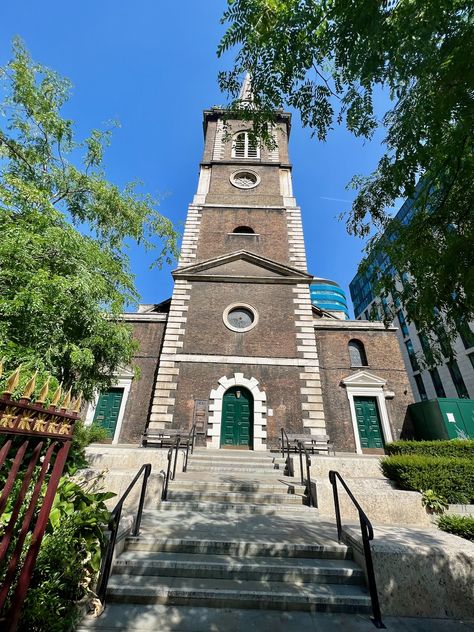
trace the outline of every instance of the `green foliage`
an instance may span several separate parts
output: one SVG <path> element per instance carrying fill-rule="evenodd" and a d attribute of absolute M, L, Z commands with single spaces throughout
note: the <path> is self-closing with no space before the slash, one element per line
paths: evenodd
<path fill-rule="evenodd" d="M 78 420 L 75 424 L 72 443 L 66 464 L 66 468 L 69 474 L 75 474 L 78 469 L 87 467 L 88 465 L 85 454 L 85 447 L 91 443 L 102 441 L 108 437 L 106 429 L 93 424 L 86 426 L 82 420 Z"/>
<path fill-rule="evenodd" d="M 156 200 L 138 192 L 137 184 L 129 184 L 122 190 L 105 179 L 103 168 L 104 151 L 110 140 L 110 131 L 93 130 L 88 138 L 80 140 L 75 137 L 73 121 L 63 118 L 62 110 L 69 97 L 70 83 L 50 70 L 32 61 L 21 42 L 14 41 L 13 58 L 0 72 L 0 233 L 0 354 L 16 365 L 21 362 L 28 367 L 51 373 L 67 387 L 72 386 L 90 396 L 93 391 L 109 385 L 113 374 L 119 366 L 130 364 L 135 346 L 128 326 L 119 319 L 126 306 L 138 300 L 125 247 L 132 240 L 149 248 L 159 246 L 157 263 L 170 260 L 176 251 L 176 235 L 170 222 L 156 211 Z"/>
<path fill-rule="evenodd" d="M 430 512 L 438 514 L 442 514 L 449 506 L 445 498 L 441 495 L 430 489 L 426 490 L 420 490 L 422 495 L 422 505 L 427 508 Z"/>
<path fill-rule="evenodd" d="M 278 109 L 289 106 L 299 111 L 303 123 L 322 141 L 337 122 L 359 137 L 370 138 L 378 127 L 385 128 L 384 151 L 374 172 L 367 177 L 355 176 L 350 185 L 358 191 L 346 221 L 349 233 L 361 236 L 376 232 L 367 249 L 369 254 L 387 250 L 395 272 L 395 282 L 388 270 L 373 270 L 388 294 L 397 285 L 400 299 L 419 331 L 432 332 L 440 323 L 439 312 L 449 340 L 456 336 L 459 322 L 469 322 L 474 316 L 474 213 L 474 179 L 473 122 L 474 66 L 471 51 L 474 35 L 471 0 L 407 0 L 339 2 L 335 0 L 229 0 L 222 22 L 229 24 L 218 49 L 219 55 L 235 47 L 234 68 L 219 75 L 220 87 L 236 100 L 244 71 L 251 73 L 254 93 L 253 108 L 240 106 L 243 117 L 253 121 L 255 133 L 268 142 L 269 130 Z M 389 220 L 389 211 L 399 199 L 416 195 L 416 215 L 406 227 Z M 390 96 L 394 106 L 381 117 L 375 110 L 372 96 L 382 87 Z M 394 241 L 375 239 L 388 227 Z M 439 340 L 433 339 L 432 346 L 439 353 Z M 230 109 L 239 109 L 238 101 L 234 100 Z"/>
<path fill-rule="evenodd" d="M 459 458 L 470 458 L 474 459 L 474 440 L 468 440 L 455 439 L 451 440 L 418 441 L 408 440 L 398 441 L 386 444 L 385 448 L 387 455 L 422 455 L 446 457 Z"/>
<path fill-rule="evenodd" d="M 474 517 L 472 516 L 444 515 L 438 519 L 438 525 L 440 529 L 471 541 L 474 542 Z"/>
<path fill-rule="evenodd" d="M 101 556 L 106 543 L 103 528 L 109 520 L 109 512 L 103 502 L 116 494 L 97 491 L 101 482 L 99 478 L 91 481 L 69 479 L 62 477 L 50 515 L 47 532 L 44 537 L 26 601 L 22 610 L 22 616 L 19 629 L 30 632 L 60 632 L 72 630 L 80 614 L 78 602 L 90 594 L 95 580 L 100 569 Z"/>
<path fill-rule="evenodd" d="M 416 491 L 431 490 L 436 494 L 445 498 L 447 503 L 458 503 L 467 504 L 474 503 L 474 463 L 473 459 L 460 458 L 438 457 L 419 455 L 397 455 L 385 458 L 381 463 L 382 472 L 387 477 L 394 481 L 403 489 Z"/>

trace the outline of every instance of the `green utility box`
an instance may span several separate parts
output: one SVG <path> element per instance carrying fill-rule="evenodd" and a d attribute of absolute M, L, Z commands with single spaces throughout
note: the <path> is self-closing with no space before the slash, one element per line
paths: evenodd
<path fill-rule="evenodd" d="M 474 439 L 474 399 L 441 398 L 410 404 L 408 408 L 412 420 L 417 440 L 428 440 L 466 438 Z"/>

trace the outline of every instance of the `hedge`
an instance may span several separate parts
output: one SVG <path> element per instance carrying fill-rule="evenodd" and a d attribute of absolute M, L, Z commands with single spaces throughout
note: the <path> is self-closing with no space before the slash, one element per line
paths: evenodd
<path fill-rule="evenodd" d="M 438 523 L 439 528 L 447 532 L 461 537 L 474 542 L 474 516 L 445 515 L 439 518 Z"/>
<path fill-rule="evenodd" d="M 448 503 L 474 504 L 474 461 L 469 459 L 415 455 L 397 455 L 388 457 L 381 462 L 381 467 L 384 475 L 397 483 L 402 489 L 418 491 L 431 489 L 445 498 Z"/>
<path fill-rule="evenodd" d="M 474 440 L 468 440 L 454 439 L 452 440 L 414 441 L 399 441 L 387 444 L 385 448 L 388 455 L 420 455 L 446 457 L 461 458 L 474 458 Z"/>

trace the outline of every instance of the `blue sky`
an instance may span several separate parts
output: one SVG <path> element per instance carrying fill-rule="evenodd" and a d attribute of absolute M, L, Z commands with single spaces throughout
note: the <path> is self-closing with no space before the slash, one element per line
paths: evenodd
<path fill-rule="evenodd" d="M 106 155 L 106 176 L 119 186 L 136 179 L 143 181 L 143 189 L 161 198 L 161 211 L 182 228 L 187 209 L 197 186 L 198 167 L 202 154 L 202 109 L 226 102 L 217 85 L 217 72 L 229 66 L 231 59 L 218 60 L 215 51 L 224 27 L 219 22 L 226 0 L 183 0 L 179 2 L 90 0 L 72 3 L 56 0 L 18 0 L 3 5 L 0 26 L 0 62 L 2 66 L 10 57 L 12 39 L 16 34 L 23 39 L 33 58 L 70 79 L 75 87 L 65 114 L 76 121 L 78 131 L 84 134 L 112 119 L 119 119 L 121 127 L 114 132 L 112 144 Z M 289 154 L 294 166 L 294 192 L 302 211 L 309 270 L 314 275 L 334 279 L 344 288 L 349 299 L 348 285 L 356 271 L 363 247 L 362 240 L 347 235 L 344 222 L 337 219 L 339 212 L 349 209 L 354 193 L 344 189 L 353 174 L 369 174 L 375 166 L 382 150 L 380 133 L 369 143 L 356 139 L 342 128 L 336 128 L 324 144 L 312 138 L 294 115 Z M 138 288 L 145 303 L 159 302 L 171 294 L 172 282 L 170 271 L 173 266 L 149 270 L 153 255 L 133 246 L 129 252 Z M 386 109 L 387 100 L 380 96 L 380 110 Z"/>

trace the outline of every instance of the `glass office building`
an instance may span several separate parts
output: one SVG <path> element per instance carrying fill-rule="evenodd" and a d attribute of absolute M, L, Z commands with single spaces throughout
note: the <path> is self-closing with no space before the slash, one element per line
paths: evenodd
<path fill-rule="evenodd" d="M 343 320 L 349 319 L 349 312 L 345 293 L 339 285 L 333 281 L 327 279 L 315 278 L 310 286 L 311 301 L 313 305 L 327 312 L 331 313 L 335 316 Z"/>
<path fill-rule="evenodd" d="M 375 294 L 376 270 L 390 270 L 391 263 L 387 254 L 380 252 L 369 263 L 365 270 L 354 277 L 349 286 L 356 320 L 380 319 L 382 312 L 394 318 L 394 324 L 398 329 L 397 333 L 414 395 L 417 402 L 438 398 L 474 398 L 474 338 L 473 323 L 465 323 L 459 329 L 459 337 L 453 342 L 453 349 L 456 355 L 455 361 L 450 359 L 449 342 L 445 342 L 442 331 L 432 332 L 440 341 L 442 349 L 445 343 L 444 361 L 436 367 L 429 370 L 423 369 L 418 360 L 426 357 L 430 353 L 429 344 L 423 333 L 419 333 L 413 323 L 408 320 L 404 307 L 398 298 L 388 300 Z M 403 224 L 409 223 L 415 211 L 413 199 L 408 199 L 394 218 Z"/>

